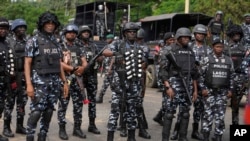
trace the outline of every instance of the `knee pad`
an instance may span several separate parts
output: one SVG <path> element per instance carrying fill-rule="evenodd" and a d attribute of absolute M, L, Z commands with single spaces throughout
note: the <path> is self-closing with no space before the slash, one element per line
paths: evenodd
<path fill-rule="evenodd" d="M 173 114 L 166 113 L 165 116 L 166 119 L 168 120 L 172 120 L 174 116 Z"/>
<path fill-rule="evenodd" d="M 37 123 L 40 118 L 41 114 L 41 112 L 39 111 L 32 111 L 34 112 L 30 113 L 30 118 L 29 116 L 28 124 L 32 124 L 32 125 Z"/>
<path fill-rule="evenodd" d="M 190 115 L 188 112 L 184 112 L 182 116 L 184 119 L 188 119 Z"/>

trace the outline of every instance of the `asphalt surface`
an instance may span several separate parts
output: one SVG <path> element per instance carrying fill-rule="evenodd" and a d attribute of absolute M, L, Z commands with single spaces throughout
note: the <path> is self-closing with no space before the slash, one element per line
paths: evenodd
<path fill-rule="evenodd" d="M 104 98 L 104 102 L 101 104 L 97 104 L 97 112 L 96 125 L 101 132 L 101 135 L 96 135 L 87 131 L 88 127 L 88 114 L 87 105 L 84 105 L 83 110 L 83 122 L 81 128 L 86 135 L 87 135 L 87 139 L 81 139 L 77 137 L 72 136 L 73 128 L 73 122 L 74 124 L 73 118 L 72 107 L 72 103 L 70 102 L 67 112 L 66 119 L 67 121 L 66 130 L 69 136 L 69 141 L 80 141 L 84 140 L 95 141 L 107 141 L 107 129 L 106 127 L 110 110 L 110 105 L 109 101 L 111 98 L 111 92 L 109 87 Z M 162 126 L 152 120 L 158 111 L 161 106 L 162 97 L 160 92 L 156 91 L 159 89 L 151 88 L 146 88 L 146 95 L 144 101 L 144 106 L 145 112 L 147 119 L 149 128 L 148 131 L 151 135 L 151 139 L 149 140 L 156 141 L 161 141 Z M 62 140 L 58 136 L 59 129 L 57 119 L 57 111 L 55 111 L 53 115 L 52 121 L 50 127 L 47 138 L 47 141 L 57 141 Z M 232 108 L 228 107 L 226 112 L 226 116 L 225 120 L 226 128 L 225 132 L 222 138 L 223 141 L 229 141 L 230 137 L 229 132 L 230 132 L 231 116 L 231 109 Z M 9 141 L 25 141 L 26 137 L 24 135 L 16 134 L 14 138 L 9 138 Z M 192 128 L 192 116 L 191 115 L 188 130 L 188 137 L 189 141 L 196 141 L 191 138 Z M 16 120 L 16 112 L 13 112 L 11 127 L 13 132 L 15 132 Z M 119 131 L 115 132 L 115 136 L 114 141 L 125 141 L 128 139 L 119 136 Z M 146 141 L 150 139 L 144 139 L 138 136 L 138 129 L 136 132 L 136 141 Z M 102 77 L 98 77 L 98 91 L 101 88 L 103 79 Z M 27 104 L 26 108 L 25 127 L 26 125 L 29 111 L 29 104 Z M 243 105 L 240 109 L 240 124 L 242 124 L 243 110 L 244 110 Z M 3 127 L 3 119 L 0 119 L 0 127 Z M 172 125 L 172 130 L 173 130 L 176 117 Z M 37 128 L 37 134 L 39 131 L 39 122 Z M 3 128 L 0 128 L 0 133 L 2 133 Z M 193 109 L 192 107 L 190 114 L 192 115 Z M 242 105 L 244 104 L 245 98 L 242 101 Z M 212 138 L 213 131 L 210 136 Z M 37 135 L 34 139 L 37 140 Z"/>

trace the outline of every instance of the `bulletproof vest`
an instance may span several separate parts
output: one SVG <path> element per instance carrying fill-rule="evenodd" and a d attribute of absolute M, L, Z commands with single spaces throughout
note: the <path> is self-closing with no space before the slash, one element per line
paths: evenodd
<path fill-rule="evenodd" d="M 123 59 L 125 63 L 126 64 L 117 64 L 116 62 L 116 66 L 119 66 L 124 68 L 126 73 L 126 78 L 129 80 L 140 80 L 137 78 L 141 78 L 142 76 L 142 72 L 143 54 L 143 50 L 140 46 L 136 44 L 132 45 L 130 45 L 125 42 L 124 42 L 120 44 L 119 52 L 123 55 Z"/>
<path fill-rule="evenodd" d="M 176 60 L 177 65 L 181 68 L 183 76 L 184 75 L 186 75 L 194 73 L 193 71 L 192 73 L 192 71 L 195 66 L 194 67 L 195 63 L 195 56 L 191 48 L 189 47 L 185 48 L 181 47 L 182 48 L 172 48 L 173 53 Z M 177 75 L 178 73 L 178 71 L 174 67 L 172 64 L 170 70 L 170 75 Z"/>
<path fill-rule="evenodd" d="M 7 62 L 6 57 L 8 52 L 6 48 L 6 45 L 1 42 L 0 43 L 0 63 L 1 61 L 0 66 L 0 76 L 4 76 L 7 68 Z"/>
<path fill-rule="evenodd" d="M 69 50 L 71 54 L 71 58 L 72 64 L 70 65 L 77 66 L 81 66 L 82 65 L 81 56 L 81 51 L 80 47 L 74 44 L 73 46 L 69 47 L 66 46 L 66 44 L 63 44 L 64 48 L 64 50 Z"/>
<path fill-rule="evenodd" d="M 15 65 L 15 69 L 18 71 L 23 71 L 24 69 L 24 63 L 25 49 L 26 41 L 22 40 L 24 41 L 16 41 L 15 39 L 11 38 L 9 42 L 10 47 L 14 50 Z"/>
<path fill-rule="evenodd" d="M 96 54 L 97 48 L 93 45 L 95 44 L 90 43 L 88 46 L 84 46 L 84 50 L 86 53 L 86 59 L 88 63 Z"/>
<path fill-rule="evenodd" d="M 226 49 L 226 55 L 230 56 L 233 62 L 234 67 L 235 71 L 236 72 L 240 73 L 241 71 L 240 67 L 241 67 L 242 62 L 245 55 L 245 50 L 243 46 L 239 44 L 240 45 L 236 45 L 236 47 L 231 48 L 229 45 L 228 48 L 230 47 L 230 52 L 229 49 Z"/>
<path fill-rule="evenodd" d="M 214 34 L 220 34 L 222 30 L 222 23 L 217 21 L 214 21 L 211 26 L 211 33 Z"/>
<path fill-rule="evenodd" d="M 231 61 L 229 57 L 227 56 L 218 59 L 213 57 L 213 55 L 209 55 L 209 63 L 207 71 L 205 78 L 205 85 L 209 87 L 210 88 L 228 88 L 230 83 L 230 77 Z"/>
<path fill-rule="evenodd" d="M 58 46 L 55 45 L 57 44 L 52 42 L 54 41 L 50 41 L 46 42 L 46 40 L 41 38 L 42 37 L 38 36 L 39 54 L 39 55 L 35 57 L 33 63 L 33 67 L 37 72 L 40 75 L 56 73 L 60 73 L 60 50 Z"/>
<path fill-rule="evenodd" d="M 100 11 L 99 11 L 95 14 L 97 14 L 99 20 L 104 20 L 105 19 L 105 15 L 104 12 Z"/>

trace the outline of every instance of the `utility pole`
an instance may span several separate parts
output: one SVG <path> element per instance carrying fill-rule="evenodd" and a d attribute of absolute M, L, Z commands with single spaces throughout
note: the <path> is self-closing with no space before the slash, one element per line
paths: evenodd
<path fill-rule="evenodd" d="M 185 0 L 185 13 L 189 13 L 190 0 Z"/>

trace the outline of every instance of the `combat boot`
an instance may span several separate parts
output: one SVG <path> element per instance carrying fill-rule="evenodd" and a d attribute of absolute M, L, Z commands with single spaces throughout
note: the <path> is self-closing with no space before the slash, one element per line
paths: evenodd
<path fill-rule="evenodd" d="M 114 137 L 114 131 L 108 131 L 107 140 L 108 141 L 113 141 Z"/>
<path fill-rule="evenodd" d="M 162 112 L 162 108 L 153 119 L 154 121 L 158 123 L 162 126 L 163 126 L 163 122 L 162 117 L 163 119 Z"/>
<path fill-rule="evenodd" d="M 178 121 L 177 121 L 174 128 L 174 133 L 173 131 L 172 135 L 170 139 L 173 140 L 177 140 L 179 135 L 180 122 Z"/>
<path fill-rule="evenodd" d="M 89 122 L 88 132 L 91 132 L 95 134 L 100 134 L 100 132 L 97 128 L 95 124 L 95 118 L 91 118 L 90 117 Z"/>
<path fill-rule="evenodd" d="M 135 136 L 135 130 L 128 130 L 128 136 L 127 141 L 136 141 Z"/>
<path fill-rule="evenodd" d="M 188 141 L 187 136 L 187 132 L 189 121 L 189 119 L 187 118 L 182 118 L 180 123 L 181 127 L 180 125 L 179 136 L 179 140 L 177 141 Z"/>
<path fill-rule="evenodd" d="M 96 98 L 96 103 L 103 103 L 103 95 L 104 94 L 100 93 L 99 97 Z"/>
<path fill-rule="evenodd" d="M 137 118 L 138 120 L 139 134 L 138 135 L 143 138 L 147 139 L 151 139 L 151 137 L 149 133 L 147 132 L 146 128 L 145 121 L 143 120 L 139 117 Z"/>
<path fill-rule="evenodd" d="M 166 114 L 164 117 L 163 125 L 162 134 L 162 141 L 169 141 L 171 127 L 172 125 L 173 114 Z"/>
<path fill-rule="evenodd" d="M 6 138 L 0 135 L 0 141 L 9 141 L 8 138 Z M 32 141 L 32 140 L 31 139 L 31 141 Z"/>
<path fill-rule="evenodd" d="M 200 135 L 198 131 L 198 125 L 199 127 L 198 123 L 193 123 L 193 131 L 191 135 L 192 138 L 195 139 L 199 140 L 203 140 L 203 139 Z"/>
<path fill-rule="evenodd" d="M 3 135 L 5 135 L 7 137 L 14 137 L 14 135 L 10 127 L 10 120 L 4 120 L 4 126 Z"/>
<path fill-rule="evenodd" d="M 239 125 L 239 113 L 234 111 L 232 111 L 232 125 Z"/>
<path fill-rule="evenodd" d="M 86 138 L 86 136 L 82 131 L 80 128 L 81 124 L 79 123 L 75 123 L 74 126 L 73 132 L 73 136 L 76 136 L 82 138 Z"/>
<path fill-rule="evenodd" d="M 203 141 L 209 141 L 209 137 L 210 133 L 208 132 L 203 132 Z"/>
<path fill-rule="evenodd" d="M 23 117 L 19 117 L 21 118 L 17 118 L 16 131 L 16 133 L 22 134 L 26 134 L 26 128 L 23 127 L 23 123 L 24 119 Z"/>
<path fill-rule="evenodd" d="M 127 137 L 127 131 L 126 127 L 120 127 L 120 136 L 123 137 Z"/>
<path fill-rule="evenodd" d="M 46 133 L 39 133 L 38 136 L 38 140 L 36 141 L 46 141 Z"/>
<path fill-rule="evenodd" d="M 216 135 L 211 139 L 214 141 L 222 141 L 222 135 Z"/>
<path fill-rule="evenodd" d="M 64 140 L 68 140 L 68 136 L 65 129 L 65 124 L 59 124 L 59 135 L 60 139 Z"/>

